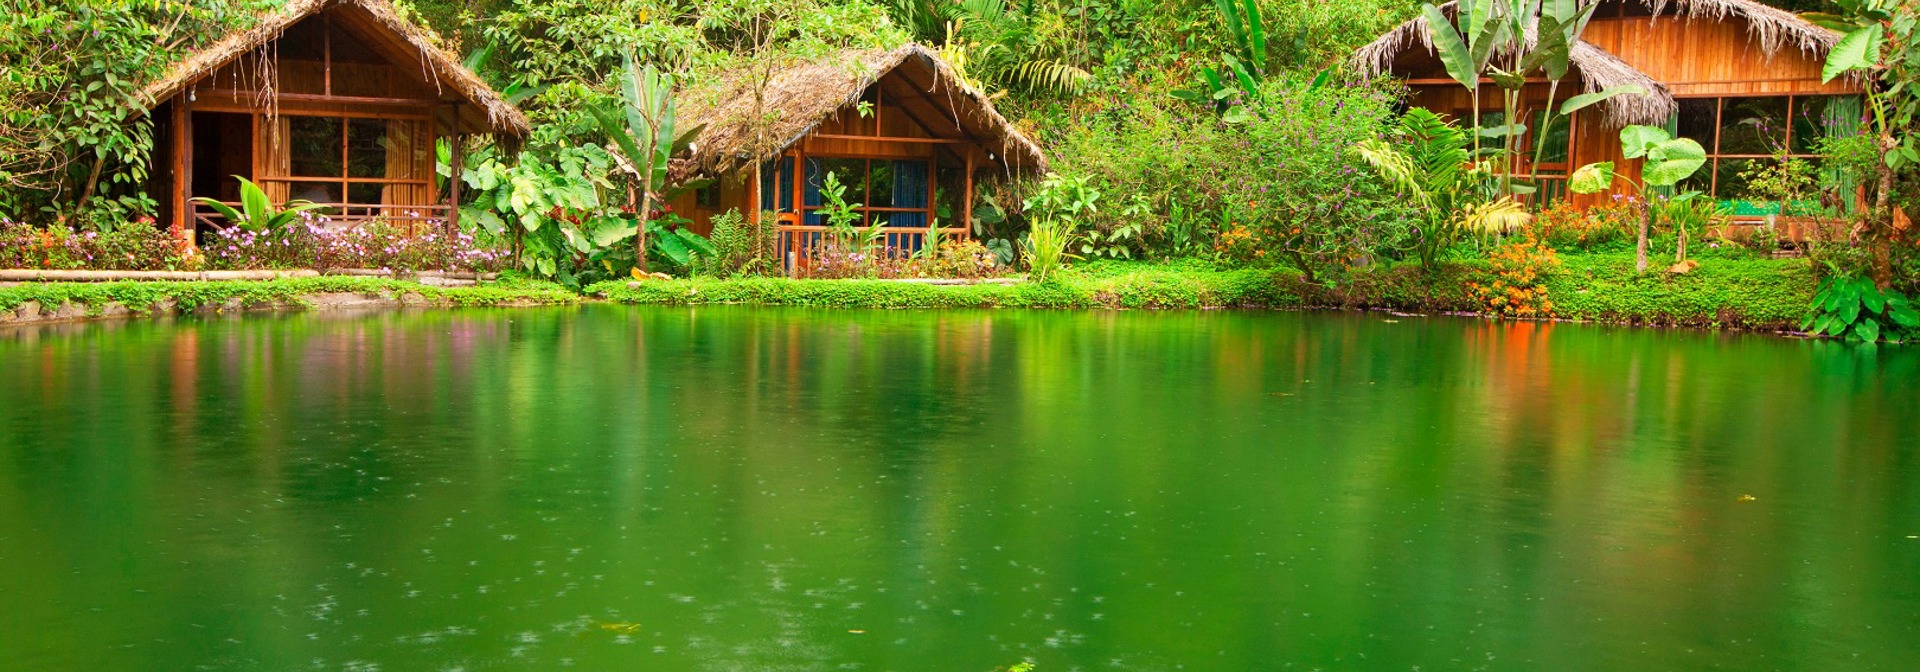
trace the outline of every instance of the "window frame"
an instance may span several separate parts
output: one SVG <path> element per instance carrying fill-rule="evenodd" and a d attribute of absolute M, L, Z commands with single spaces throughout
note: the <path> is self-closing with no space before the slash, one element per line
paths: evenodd
<path fill-rule="evenodd" d="M 432 129 L 434 121 L 428 114 L 387 114 L 315 113 L 303 111 L 285 111 L 281 115 L 290 119 L 305 118 L 335 120 L 341 123 L 339 166 L 339 176 L 314 176 L 294 175 L 290 166 L 286 175 L 262 176 L 255 180 L 261 183 L 281 183 L 286 185 L 288 194 L 298 197 L 298 187 L 311 184 L 338 185 L 341 196 L 338 201 L 313 201 L 317 204 L 346 208 L 372 206 L 385 206 L 385 188 L 391 186 L 433 187 L 433 178 L 416 179 L 381 177 L 353 177 L 353 148 L 352 129 L 355 121 L 373 121 L 384 125 L 393 121 L 406 121 L 420 123 L 422 127 Z M 371 202 L 355 201 L 351 195 L 355 184 L 379 185 L 383 196 Z M 428 160 L 432 170 L 437 170 L 438 158 L 429 156 Z M 291 138 L 282 138 L 282 142 L 291 142 Z M 385 151 L 393 151 L 390 142 Z M 382 163 L 390 164 L 390 158 Z M 386 138 L 384 129 L 381 138 Z"/>
<path fill-rule="evenodd" d="M 1736 95 L 1720 94 L 1680 95 L 1674 97 L 1685 100 L 1714 100 L 1713 136 L 1710 143 L 1694 138 L 1706 151 L 1706 160 L 1700 170 L 1706 171 L 1707 185 L 1706 194 L 1717 202 L 1728 205 L 1738 202 L 1754 202 L 1748 199 L 1724 197 L 1719 192 L 1720 165 L 1724 161 L 1750 161 L 1776 158 L 1774 154 L 1722 153 L 1720 145 L 1724 137 L 1726 108 L 1729 100 L 1772 98 L 1783 98 L 1787 101 L 1784 119 L 1784 133 L 1780 141 L 1787 158 L 1816 161 L 1821 157 L 1816 153 L 1795 151 L 1795 135 L 1798 124 L 1798 114 L 1804 101 L 1816 99 L 1833 99 L 1844 98 L 1855 94 L 1813 93 L 1794 93 L 1771 95 Z M 1735 217 L 1749 220 L 1763 217 L 1767 215 L 1735 213 Z M 1678 136 L 1678 116 L 1668 123 Z"/>

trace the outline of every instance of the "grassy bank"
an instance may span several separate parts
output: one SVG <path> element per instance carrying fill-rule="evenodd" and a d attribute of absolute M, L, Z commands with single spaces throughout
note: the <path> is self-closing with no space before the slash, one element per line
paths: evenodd
<path fill-rule="evenodd" d="M 1415 312 L 1482 312 L 1468 289 L 1469 283 L 1489 281 L 1492 272 L 1484 262 L 1449 263 L 1433 274 L 1410 264 L 1367 272 L 1338 285 L 1309 284 L 1293 271 L 1225 270 L 1203 264 L 1100 263 L 1080 265 L 1047 284 L 937 286 L 874 280 L 795 280 L 780 278 L 709 279 L 599 283 L 586 291 L 619 303 L 687 305 L 712 304 L 783 305 L 850 308 L 1212 308 L 1225 307 L 1298 308 L 1305 307 L 1382 308 Z M 1767 329 L 1791 328 L 1805 311 L 1816 283 L 1805 260 L 1737 259 L 1701 259 L 1699 268 L 1687 274 L 1634 274 L 1632 255 L 1563 255 L 1562 268 L 1544 282 L 1558 318 L 1603 322 Z"/>
<path fill-rule="evenodd" d="M 355 277 L 316 277 L 253 281 L 174 281 L 152 282 L 128 281 L 92 283 L 42 282 L 0 287 L 0 312 L 12 312 L 33 303 L 42 314 L 51 314 L 62 306 L 78 307 L 90 316 L 120 310 L 138 314 L 154 311 L 186 311 L 216 307 L 307 307 L 313 297 L 325 295 L 355 295 L 412 304 L 451 306 L 540 305 L 578 302 L 579 296 L 554 283 L 516 280 L 466 287 L 436 287 L 395 279 Z"/>

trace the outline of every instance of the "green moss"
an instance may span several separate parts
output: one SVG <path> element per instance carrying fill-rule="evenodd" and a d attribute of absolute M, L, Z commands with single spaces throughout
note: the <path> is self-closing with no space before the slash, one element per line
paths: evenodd
<path fill-rule="evenodd" d="M 374 295 L 415 294 L 425 301 L 445 305 L 468 306 L 572 303 L 580 298 L 556 284 L 521 282 L 511 286 L 434 287 L 395 279 L 351 277 L 319 277 L 252 281 L 206 281 L 150 282 L 128 281 L 96 283 L 47 282 L 0 287 L 0 310 L 12 310 L 31 301 L 49 309 L 68 302 L 86 306 L 93 315 L 110 303 L 118 303 L 131 311 L 145 313 L 158 303 L 171 300 L 181 311 L 238 300 L 244 305 L 305 304 L 307 296 L 323 293 L 354 293 Z"/>
<path fill-rule="evenodd" d="M 1376 269 L 1332 285 L 1309 285 L 1291 270 L 1223 269 L 1205 262 L 1106 262 L 1080 265 L 1047 284 L 941 286 L 876 280 L 799 280 L 780 278 L 707 279 L 599 283 L 586 290 L 620 303 L 688 305 L 705 304 L 784 305 L 855 308 L 1127 308 L 1312 307 L 1377 308 L 1421 312 L 1476 312 L 1466 284 L 1487 279 L 1488 267 L 1484 261 L 1450 262 L 1431 273 L 1413 264 Z M 1558 317 L 1588 321 L 1772 329 L 1788 328 L 1799 320 L 1816 283 L 1805 260 L 1703 259 L 1692 273 L 1674 275 L 1659 271 L 1635 277 L 1632 255 L 1564 255 L 1563 270 L 1547 284 Z"/>

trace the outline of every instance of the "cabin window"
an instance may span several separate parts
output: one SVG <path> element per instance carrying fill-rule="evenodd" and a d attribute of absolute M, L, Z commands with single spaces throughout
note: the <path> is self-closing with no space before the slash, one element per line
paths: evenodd
<path fill-rule="evenodd" d="M 854 222 L 854 226 L 870 226 L 878 222 L 897 227 L 926 227 L 928 221 L 930 192 L 928 163 L 924 161 L 845 158 L 808 158 L 806 162 L 805 193 L 806 223 L 810 225 L 827 225 L 819 207 L 825 203 L 821 191 L 830 173 L 846 188 L 844 199 L 848 204 L 859 204 L 860 219 Z"/>
<path fill-rule="evenodd" d="M 1816 152 L 1822 139 L 1858 133 L 1861 108 L 1856 96 L 1767 96 L 1763 97 L 1719 97 L 1679 99 L 1677 112 L 1668 124 L 1670 131 L 1698 142 L 1708 151 L 1707 165 L 1679 185 L 1680 189 L 1708 193 L 1724 203 L 1739 217 L 1758 217 L 1777 213 L 1779 204 L 1756 201 L 1744 173 L 1773 161 L 1778 154 L 1819 164 Z M 1819 173 L 1825 187 L 1846 190 L 1848 185 L 1835 184 L 1841 177 L 1824 169 Z"/>
<path fill-rule="evenodd" d="M 358 216 L 403 214 L 388 209 L 432 205 L 433 167 L 431 124 L 424 118 L 373 118 L 284 115 L 273 121 L 277 136 L 262 139 L 266 160 L 259 181 L 274 201 L 296 199 L 337 206 L 332 213 Z"/>

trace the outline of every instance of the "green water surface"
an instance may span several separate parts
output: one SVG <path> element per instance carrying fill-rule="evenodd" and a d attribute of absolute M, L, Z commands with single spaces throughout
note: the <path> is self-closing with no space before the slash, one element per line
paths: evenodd
<path fill-rule="evenodd" d="M 982 672 L 1030 658 L 1041 672 L 1112 670 L 1912 670 L 1920 667 L 1920 349 L 1867 349 L 1775 337 L 1342 313 L 884 312 L 590 306 L 552 309 L 264 316 L 0 329 L 0 671 L 190 670 L 869 670 Z"/>

